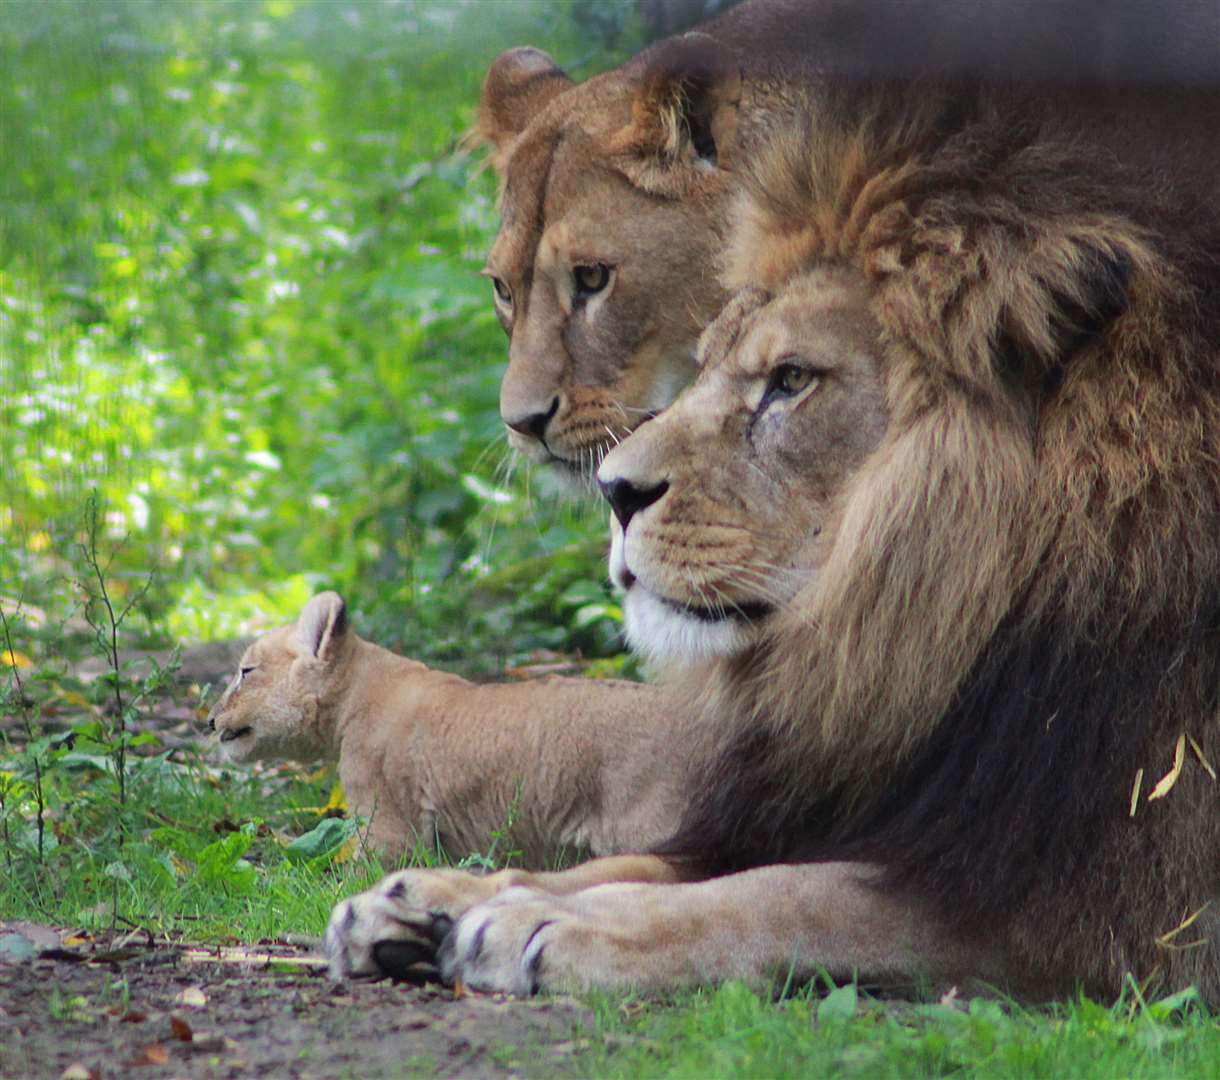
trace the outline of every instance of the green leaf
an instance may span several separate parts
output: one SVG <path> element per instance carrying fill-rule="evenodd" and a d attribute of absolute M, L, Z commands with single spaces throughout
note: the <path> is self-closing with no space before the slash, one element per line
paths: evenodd
<path fill-rule="evenodd" d="M 856 1013 L 858 1002 L 858 993 L 855 984 L 849 983 L 832 991 L 818 1004 L 817 1019 L 820 1024 L 832 1023 L 851 1020 Z"/>
<path fill-rule="evenodd" d="M 1147 1007 L 1147 1012 L 1157 1019 L 1169 1019 L 1174 1013 L 1186 1008 L 1191 1005 L 1201 1005 L 1201 998 L 1197 987 L 1192 985 L 1151 1003 Z"/>
<path fill-rule="evenodd" d="M 291 841 L 285 848 L 285 855 L 291 862 L 301 863 L 332 854 L 357 831 L 358 823 L 356 819 L 327 818 L 321 821 L 313 829 Z"/>

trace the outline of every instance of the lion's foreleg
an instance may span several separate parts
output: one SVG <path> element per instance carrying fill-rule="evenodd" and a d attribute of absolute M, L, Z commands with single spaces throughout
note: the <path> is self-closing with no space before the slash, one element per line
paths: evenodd
<path fill-rule="evenodd" d="M 388 875 L 372 888 L 338 904 L 332 914 L 326 933 L 326 947 L 332 977 L 393 975 L 406 978 L 431 976 L 436 947 L 464 913 L 508 890 L 526 890 L 532 896 L 563 897 L 612 882 L 668 884 L 682 880 L 681 872 L 672 863 L 651 855 L 623 855 L 591 860 L 567 871 L 533 873 L 513 868 L 483 875 L 452 869 L 409 869 Z"/>
<path fill-rule="evenodd" d="M 823 969 L 838 979 L 856 976 L 871 984 L 895 986 L 1000 978 L 1000 969 L 986 949 L 938 926 L 920 906 L 882 893 L 869 885 L 870 867 L 843 863 L 800 866 L 775 866 L 702 882 L 657 887 L 646 883 L 605 884 L 564 896 L 516 886 L 469 910 L 445 937 L 439 954 L 442 978 L 481 990 L 528 994 L 538 990 L 569 991 L 598 987 L 661 990 L 740 979 L 761 986 L 805 979 Z"/>

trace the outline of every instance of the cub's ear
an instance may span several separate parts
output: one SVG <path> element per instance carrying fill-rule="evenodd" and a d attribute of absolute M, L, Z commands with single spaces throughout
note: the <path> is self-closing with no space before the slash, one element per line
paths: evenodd
<path fill-rule="evenodd" d="M 661 194 L 681 194 L 691 183 L 697 171 L 731 166 L 741 90 L 740 66 L 726 47 L 708 35 L 695 32 L 663 42 L 643 58 L 643 69 L 632 105 L 631 123 L 612 136 L 607 151 L 623 158 L 624 170 L 633 182 Z"/>
<path fill-rule="evenodd" d="M 498 170 L 502 167 L 504 150 L 552 99 L 572 86 L 573 82 L 547 53 L 532 47 L 519 47 L 504 52 L 493 62 L 484 80 L 476 125 L 478 138 L 493 148 L 493 164 Z"/>
<path fill-rule="evenodd" d="M 325 661 L 333 659 L 340 643 L 347 632 L 346 606 L 344 601 L 336 592 L 324 592 L 312 598 L 303 610 L 296 623 L 296 640 L 304 654 Z"/>

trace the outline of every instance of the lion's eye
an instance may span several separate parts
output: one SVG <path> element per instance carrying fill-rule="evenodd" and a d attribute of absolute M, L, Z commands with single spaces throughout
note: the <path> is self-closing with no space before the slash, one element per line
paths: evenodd
<path fill-rule="evenodd" d="M 806 367 L 793 364 L 783 364 L 773 370 L 768 381 L 763 401 L 767 401 L 777 398 L 794 397 L 816 383 L 818 376 L 814 371 Z"/>
<path fill-rule="evenodd" d="M 241 679 L 243 679 L 255 670 L 255 666 L 242 666 L 239 670 Z"/>
<path fill-rule="evenodd" d="M 610 279 L 610 268 L 604 264 L 596 264 L 575 266 L 572 271 L 575 284 L 575 297 L 580 300 L 593 296 L 605 289 Z"/>
<path fill-rule="evenodd" d="M 511 291 L 503 280 L 497 277 L 492 277 L 493 290 L 497 299 L 503 304 L 507 306 L 512 306 L 512 296 Z"/>

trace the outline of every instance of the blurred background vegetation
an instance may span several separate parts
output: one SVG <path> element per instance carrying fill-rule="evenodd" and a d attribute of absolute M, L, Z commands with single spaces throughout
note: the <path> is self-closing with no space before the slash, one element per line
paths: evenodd
<path fill-rule="evenodd" d="M 221 0 L 165 4 L 132 0 L 56 3 L 6 0 L 0 11 L 0 595 L 11 613 L 18 600 L 62 625 L 78 602 L 70 563 L 88 493 L 96 488 L 104 516 L 110 578 L 121 601 L 153 579 L 128 628 L 149 640 L 198 641 L 249 634 L 293 618 L 310 593 L 332 587 L 344 593 L 362 631 L 429 661 L 495 670 L 549 647 L 608 657 L 619 651 L 618 610 L 604 581 L 604 512 L 595 503 L 563 502 L 542 477 L 512 468 L 498 422 L 497 389 L 507 350 L 478 271 L 495 230 L 494 179 L 463 147 L 486 66 L 502 48 L 529 42 L 548 49 L 578 79 L 617 63 L 675 11 L 630 0 L 332 0 Z M 698 0 L 682 19 L 723 6 Z"/>

